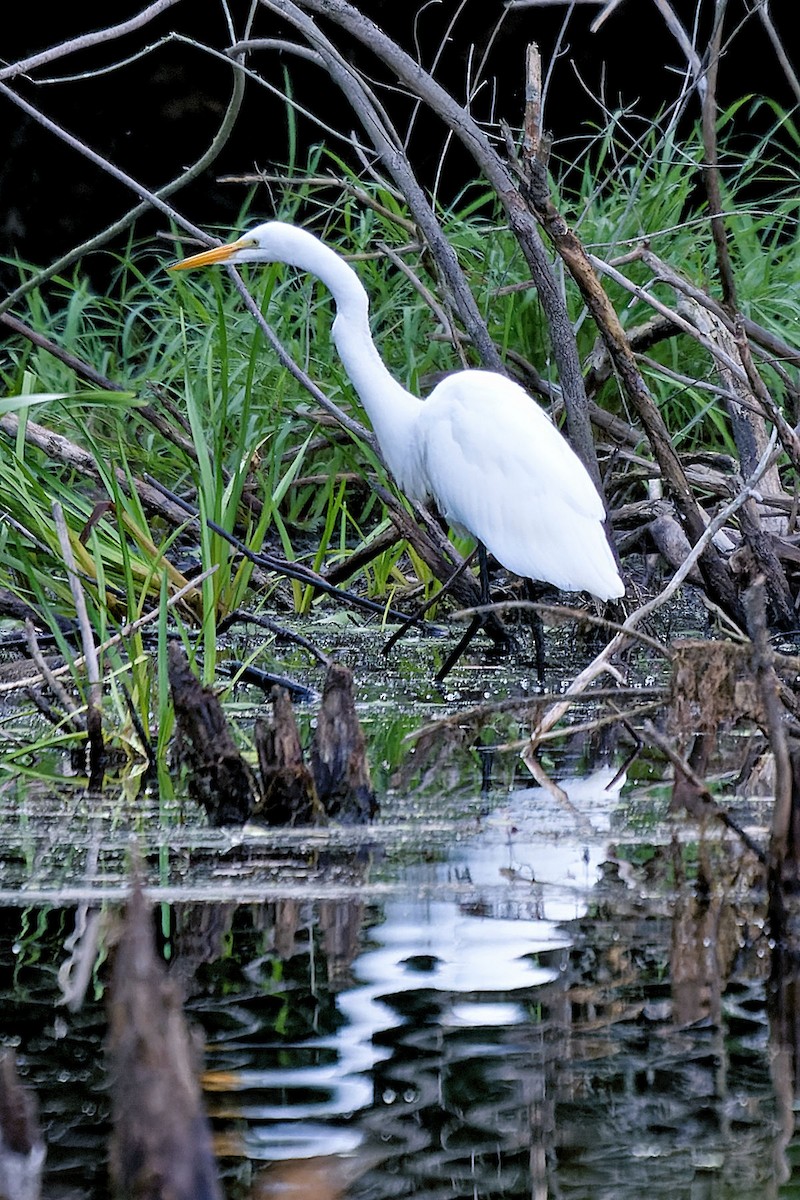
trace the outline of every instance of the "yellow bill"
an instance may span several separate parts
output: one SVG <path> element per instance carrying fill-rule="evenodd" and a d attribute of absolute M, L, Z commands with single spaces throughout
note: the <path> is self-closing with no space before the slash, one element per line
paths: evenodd
<path fill-rule="evenodd" d="M 250 244 L 247 239 L 238 239 L 237 241 L 206 250 L 179 261 L 170 265 L 167 269 L 171 271 L 187 270 L 211 265 L 229 260 L 232 254 Z"/>

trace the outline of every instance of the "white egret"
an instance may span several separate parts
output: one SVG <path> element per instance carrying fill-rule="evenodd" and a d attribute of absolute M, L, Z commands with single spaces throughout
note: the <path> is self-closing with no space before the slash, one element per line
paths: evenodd
<path fill-rule="evenodd" d="M 184 270 L 216 263 L 281 262 L 316 276 L 331 291 L 337 308 L 331 334 L 341 359 L 371 421 L 386 464 L 403 492 L 417 502 L 433 500 L 451 527 L 474 536 L 508 571 L 570 591 L 586 590 L 603 601 L 622 596 L 625 590 L 604 530 L 605 508 L 583 464 L 545 413 L 520 386 L 498 373 L 477 369 L 461 370 L 443 379 L 424 400 L 408 392 L 392 376 L 380 357 L 369 329 L 369 298 L 356 273 L 337 253 L 306 230 L 274 220 L 257 226 L 231 243 L 202 252 L 172 265 L 170 270 Z"/>

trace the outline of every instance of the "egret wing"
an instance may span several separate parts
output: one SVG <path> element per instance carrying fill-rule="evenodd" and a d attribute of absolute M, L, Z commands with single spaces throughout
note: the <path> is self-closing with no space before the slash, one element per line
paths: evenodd
<path fill-rule="evenodd" d="M 490 372 L 470 371 L 451 376 L 436 388 L 423 407 L 417 430 L 421 458 L 431 493 L 446 520 L 473 533 L 506 568 L 520 575 L 546 581 L 564 590 L 588 590 L 604 598 L 622 593 L 622 587 L 603 527 L 604 507 L 589 475 L 565 439 L 535 402 L 518 385 Z"/>

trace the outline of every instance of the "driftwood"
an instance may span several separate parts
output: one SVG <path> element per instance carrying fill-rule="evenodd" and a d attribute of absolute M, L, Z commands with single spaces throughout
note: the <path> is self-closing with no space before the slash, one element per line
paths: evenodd
<path fill-rule="evenodd" d="M 107 1051 L 111 1088 L 113 1130 L 110 1149 L 110 1168 L 114 1196 L 124 1200 L 222 1200 L 208 1122 L 199 1085 L 199 1058 L 183 1014 L 179 987 L 167 974 L 155 951 L 152 913 L 137 879 L 129 902 L 122 933 L 116 952 L 108 1003 L 109 1029 Z"/>
<path fill-rule="evenodd" d="M 38 1106 L 33 1093 L 21 1084 L 17 1074 L 14 1053 L 8 1049 L 0 1055 L 0 1196 L 5 1200 L 39 1200 L 41 1179 L 46 1152 L 38 1121 Z"/>

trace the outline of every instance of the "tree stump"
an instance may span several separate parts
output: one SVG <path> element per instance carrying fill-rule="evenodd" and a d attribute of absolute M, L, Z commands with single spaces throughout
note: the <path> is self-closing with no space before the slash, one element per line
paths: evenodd
<path fill-rule="evenodd" d="M 107 1050 L 111 1088 L 113 1129 L 110 1148 L 110 1169 L 115 1196 L 129 1200 L 222 1200 L 210 1129 L 199 1083 L 199 1056 L 183 1015 L 179 986 L 169 978 L 155 950 L 152 912 L 136 879 L 115 956 L 108 1003 L 109 1030 Z"/>
<path fill-rule="evenodd" d="M 262 789 L 262 799 L 253 811 L 253 818 L 272 826 L 318 823 L 325 822 L 325 811 L 319 800 L 313 776 L 305 763 L 298 729 L 288 691 L 281 687 L 273 687 L 272 692 L 273 715 L 271 720 L 260 719 L 256 722 L 255 735 Z"/>
<path fill-rule="evenodd" d="M 187 768 L 187 788 L 190 794 L 205 810 L 212 825 L 243 824 L 249 817 L 258 798 L 257 784 L 249 767 L 238 750 L 216 693 L 201 684 L 192 671 L 182 647 L 173 640 L 168 647 L 168 669 L 176 722 L 176 759 Z"/>
<path fill-rule="evenodd" d="M 365 740 L 355 709 L 352 672 L 345 666 L 334 663 L 329 669 L 324 686 L 322 701 L 311 749 L 311 766 L 319 798 L 327 814 L 344 821 L 359 822 L 367 821 L 375 815 L 378 808 L 367 762 Z"/>

